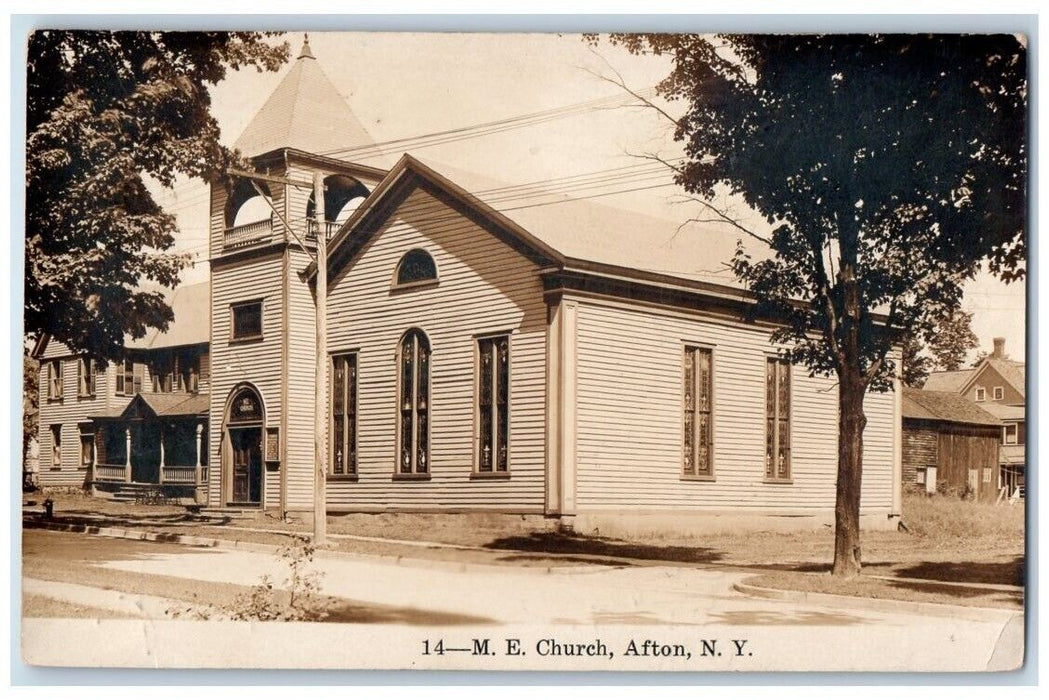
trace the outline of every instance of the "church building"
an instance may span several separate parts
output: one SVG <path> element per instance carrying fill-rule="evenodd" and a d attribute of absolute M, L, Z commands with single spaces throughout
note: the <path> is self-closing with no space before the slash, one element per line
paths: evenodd
<path fill-rule="evenodd" d="M 197 306 L 179 305 L 170 334 L 187 343 L 137 351 L 145 368 L 117 371 L 105 392 L 126 398 L 89 411 L 69 411 L 72 395 L 52 403 L 41 397 L 41 481 L 77 437 L 93 445 L 72 472 L 95 484 L 178 478 L 193 486 L 193 498 L 211 508 L 256 508 L 306 516 L 313 511 L 315 424 L 326 431 L 327 512 L 487 512 L 555 517 L 583 532 L 691 531 L 711 527 L 820 527 L 833 521 L 837 456 L 837 395 L 832 378 L 815 377 L 782 359 L 768 337 L 776 319 L 746 320 L 752 299 L 737 283 L 703 273 L 667 272 L 666 258 L 683 256 L 650 243 L 675 224 L 586 201 L 556 206 L 500 209 L 500 196 L 464 175 L 407 154 L 385 170 L 337 156 L 348 147 L 373 143 L 305 44 L 289 71 L 234 145 L 253 162 L 253 171 L 212 185 L 210 199 L 210 282 L 196 291 Z M 866 400 L 862 521 L 867 528 L 894 528 L 900 512 L 901 405 L 899 392 L 871 393 Z M 327 397 L 324 415 L 315 415 L 315 248 L 319 235 L 327 241 Z M 65 368 L 72 383 L 79 362 L 55 343 L 41 350 L 41 387 L 47 387 L 49 360 Z M 715 266 L 706 243 L 696 234 L 696 268 Z M 323 225 L 315 224 L 314 176 L 323 180 Z M 150 448 L 163 430 L 168 448 Z M 172 454 L 188 471 L 172 472 Z M 165 380 L 151 384 L 149 365 Z M 142 353 L 165 353 L 155 362 Z"/>

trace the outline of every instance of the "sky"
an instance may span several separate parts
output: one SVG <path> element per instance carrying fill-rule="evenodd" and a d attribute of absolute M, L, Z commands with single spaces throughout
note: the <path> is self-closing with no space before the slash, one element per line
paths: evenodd
<path fill-rule="evenodd" d="M 680 202 L 680 192 L 666 175 L 645 168 L 640 153 L 672 158 L 681 155 L 668 121 L 649 108 L 617 105 L 627 94 L 609 79 L 617 73 L 633 91 L 650 89 L 671 70 L 668 59 L 632 55 L 603 41 L 594 47 L 574 34 L 310 33 L 310 47 L 319 64 L 376 143 L 465 127 L 575 105 L 582 107 L 518 128 L 474 138 L 408 150 L 428 163 L 479 174 L 495 182 L 514 185 L 628 167 L 630 174 L 584 193 L 617 192 L 600 198 L 601 204 L 683 222 L 698 212 L 694 204 Z M 1007 353 L 1014 359 L 1024 360 L 1024 283 L 1005 285 L 983 270 L 967 287 L 963 308 L 973 313 L 973 327 L 983 350 L 989 350 L 994 336 L 1005 336 Z M 222 142 L 231 145 L 289 69 L 290 62 L 277 73 L 259 73 L 251 69 L 232 74 L 212 91 L 213 109 L 222 131 Z M 179 217 L 180 231 L 176 247 L 194 254 L 200 262 L 183 276 L 187 282 L 206 280 L 206 185 L 191 182 L 157 198 Z M 403 151 L 393 148 L 385 155 L 354 159 L 378 167 L 390 167 Z M 734 212 L 755 229 L 764 226 L 758 217 L 735 204 Z M 302 45 L 302 34 L 286 34 L 294 59 Z M 680 230 L 680 236 L 700 236 L 705 230 L 691 225 Z M 677 230 L 651 245 L 673 245 Z M 725 260 L 715 260 L 691 264 L 714 268 Z"/>

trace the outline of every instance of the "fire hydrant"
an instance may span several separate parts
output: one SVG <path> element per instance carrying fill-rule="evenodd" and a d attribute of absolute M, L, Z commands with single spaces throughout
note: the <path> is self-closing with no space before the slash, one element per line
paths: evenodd
<path fill-rule="evenodd" d="M 53 518 L 53 512 L 54 502 L 49 496 L 43 503 L 45 510 L 45 516 L 48 520 Z"/>

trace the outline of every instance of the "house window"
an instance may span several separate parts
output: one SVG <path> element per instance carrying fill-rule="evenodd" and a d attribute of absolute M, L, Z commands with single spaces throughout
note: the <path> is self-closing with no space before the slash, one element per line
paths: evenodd
<path fill-rule="evenodd" d="M 50 426 L 52 442 L 52 468 L 60 468 L 62 463 L 61 426 L 60 424 Z"/>
<path fill-rule="evenodd" d="M 80 434 L 81 454 L 81 465 L 86 467 L 92 464 L 94 453 L 94 433 L 82 430 Z"/>
<path fill-rule="evenodd" d="M 130 360 L 125 360 L 122 364 L 116 367 L 116 371 L 115 392 L 117 395 L 130 396 L 141 392 L 142 388 L 144 369 L 142 365 L 134 363 Z"/>
<path fill-rule="evenodd" d="M 915 483 L 921 485 L 925 485 L 927 476 L 926 472 L 926 468 L 920 467 L 916 469 L 916 476 Z"/>
<path fill-rule="evenodd" d="M 53 360 L 48 363 L 48 399 L 53 400 L 59 400 L 63 398 L 63 364 L 61 360 Z"/>
<path fill-rule="evenodd" d="M 791 366 L 787 361 L 779 358 L 768 358 L 766 364 L 766 458 L 765 477 L 771 480 L 789 480 L 791 476 L 790 463 L 790 412 L 791 408 L 790 395 L 791 387 L 790 372 Z"/>
<path fill-rule="evenodd" d="M 344 354 L 333 357 L 331 386 L 332 394 L 332 417 L 331 430 L 332 440 L 330 470 L 333 475 L 355 474 L 357 470 L 357 423 L 356 419 L 357 393 L 357 354 Z"/>
<path fill-rule="evenodd" d="M 993 387 L 992 395 L 994 401 L 999 401 L 1003 400 L 1004 396 L 1004 388 L 1000 386 Z"/>
<path fill-rule="evenodd" d="M 423 249 L 413 249 L 403 256 L 398 265 L 396 275 L 396 285 L 403 285 L 431 281 L 435 281 L 437 277 L 437 269 L 433 257 Z"/>
<path fill-rule="evenodd" d="M 262 338 L 262 301 L 254 301 L 245 303 L 232 305 L 232 340 L 240 340 Z"/>
<path fill-rule="evenodd" d="M 980 402 L 985 401 L 986 397 L 986 393 L 984 387 L 978 387 L 975 391 L 975 401 Z"/>
<path fill-rule="evenodd" d="M 508 472 L 509 391 L 509 377 L 510 349 L 508 335 L 479 339 L 477 403 L 479 433 L 477 463 L 477 472 Z"/>
<path fill-rule="evenodd" d="M 427 474 L 429 466 L 429 380 L 430 348 L 424 333 L 414 328 L 404 335 L 399 346 L 398 355 L 399 374 L 398 401 L 399 424 L 398 429 L 398 463 L 397 472 L 402 475 Z"/>
<path fill-rule="evenodd" d="M 78 397 L 89 397 L 94 396 L 96 389 L 96 367 L 93 360 L 86 358 L 79 358 L 77 363 L 78 379 Z"/>
<path fill-rule="evenodd" d="M 713 384 L 712 367 L 712 350 L 688 346 L 684 349 L 683 384 L 683 475 L 688 476 L 713 476 L 712 416 Z"/>
<path fill-rule="evenodd" d="M 1003 426 L 1003 442 L 1006 444 L 1017 444 L 1018 440 L 1018 425 L 1015 423 L 1008 423 Z"/>

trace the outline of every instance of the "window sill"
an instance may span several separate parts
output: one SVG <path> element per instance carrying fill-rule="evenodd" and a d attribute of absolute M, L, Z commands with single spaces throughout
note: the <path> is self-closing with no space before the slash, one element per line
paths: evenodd
<path fill-rule="evenodd" d="M 336 474 L 328 473 L 326 480 L 329 482 L 357 482 L 359 479 L 357 473 L 341 474 Z"/>
<path fill-rule="evenodd" d="M 683 481 L 713 482 L 717 480 L 713 474 L 707 475 L 699 474 L 701 475 L 689 474 L 682 474 L 679 478 Z"/>
<path fill-rule="evenodd" d="M 48 397 L 47 400 L 48 403 L 59 403 L 63 402 L 63 397 L 59 396 L 57 397 Z"/>
<path fill-rule="evenodd" d="M 247 336 L 236 338 L 230 338 L 228 344 L 233 345 L 248 344 L 262 341 L 265 337 L 262 335 L 255 335 L 251 336 Z"/>
<path fill-rule="evenodd" d="M 508 471 L 475 471 L 471 472 L 470 477 L 471 480 L 509 480 L 512 474 Z"/>
<path fill-rule="evenodd" d="M 763 483 L 770 484 L 784 484 L 789 485 L 793 484 L 793 480 L 791 477 L 785 478 L 769 478 L 767 477 L 763 479 Z"/>
<path fill-rule="evenodd" d="M 431 479 L 430 473 L 401 473 L 397 472 L 392 475 L 392 481 L 427 481 Z"/>
<path fill-rule="evenodd" d="M 96 398 L 96 394 L 93 393 L 89 394 L 78 394 L 78 400 L 93 400 Z"/>

